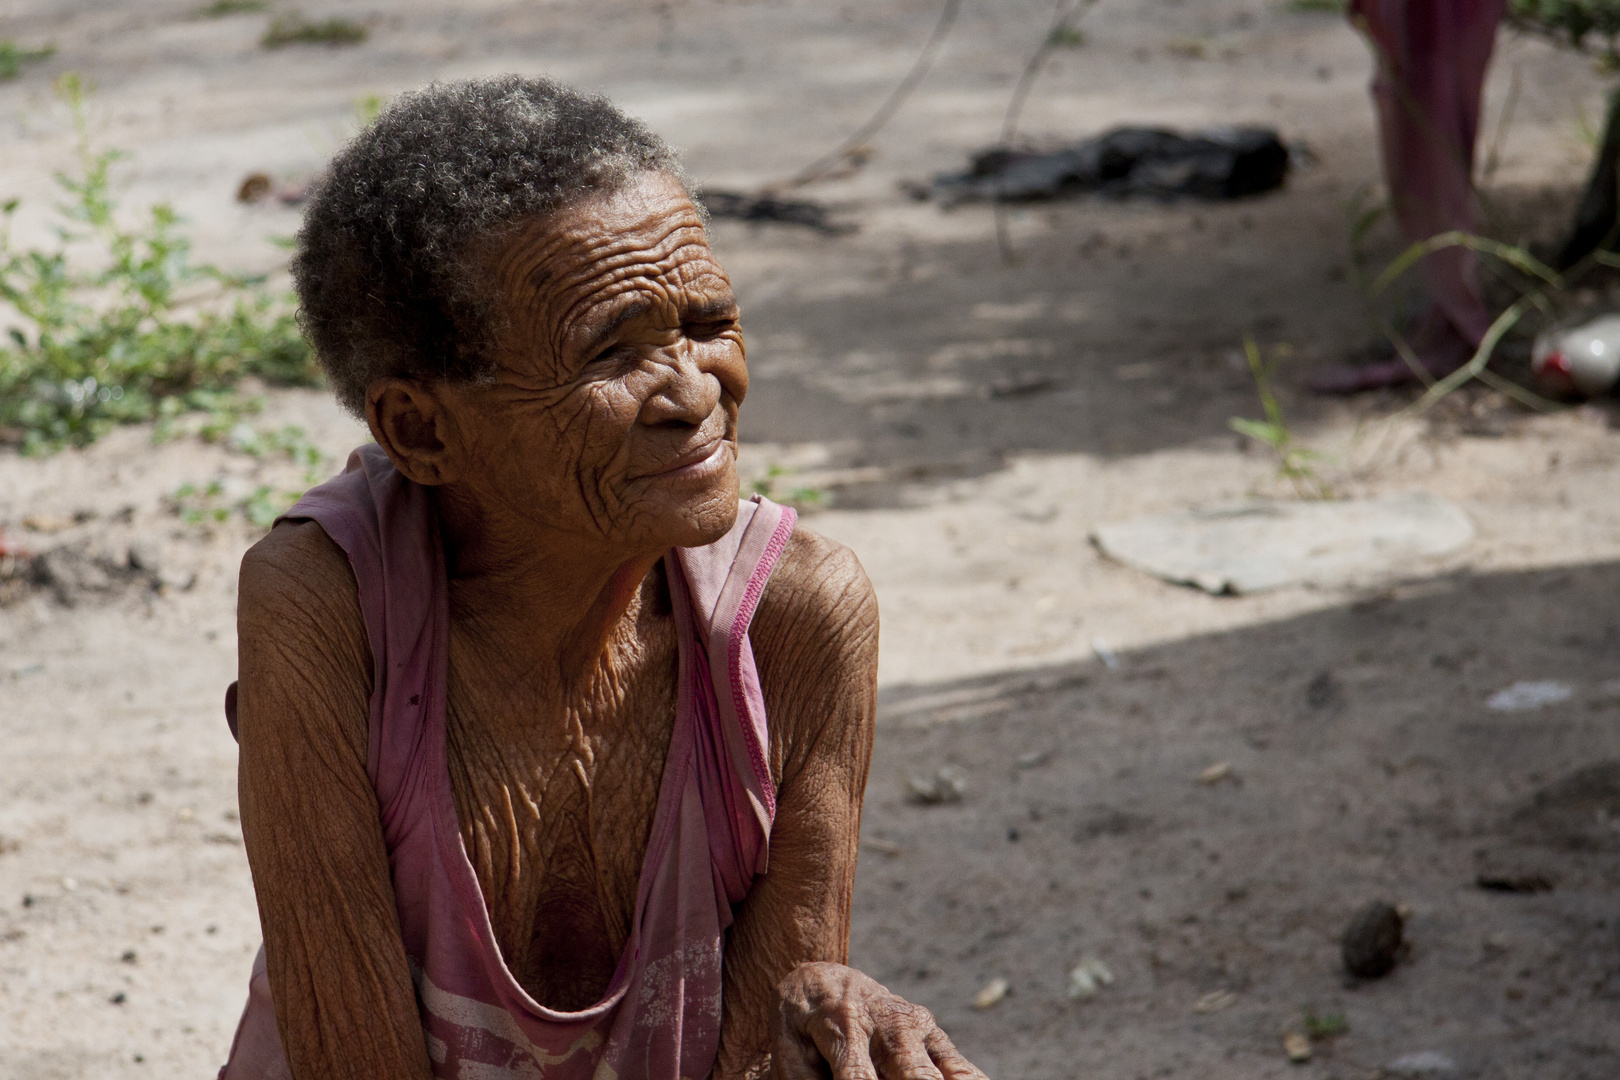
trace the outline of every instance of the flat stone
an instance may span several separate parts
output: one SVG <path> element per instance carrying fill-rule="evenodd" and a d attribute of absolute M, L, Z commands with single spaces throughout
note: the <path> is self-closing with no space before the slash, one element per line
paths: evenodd
<path fill-rule="evenodd" d="M 1464 510 L 1446 501 L 1421 492 L 1361 500 L 1309 502 L 1255 502 L 1141 518 L 1096 528 L 1092 538 L 1104 554 L 1118 562 L 1175 583 L 1191 585 L 1213 594 L 1249 594 L 1292 584 L 1327 585 L 1406 572 L 1414 559 L 1432 558 L 1458 551 L 1473 539 L 1474 527 Z"/>
<path fill-rule="evenodd" d="M 1430 1050 L 1405 1055 L 1391 1062 L 1387 1067 L 1387 1071 L 1395 1076 L 1405 1078 L 1423 1078 L 1448 1076 L 1457 1072 L 1457 1065 L 1450 1057 L 1437 1051 Z"/>

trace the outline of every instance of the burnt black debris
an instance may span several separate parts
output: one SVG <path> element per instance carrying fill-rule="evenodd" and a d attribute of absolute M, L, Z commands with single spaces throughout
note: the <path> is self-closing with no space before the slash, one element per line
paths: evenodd
<path fill-rule="evenodd" d="M 1265 193 L 1282 185 L 1290 168 L 1290 152 L 1273 129 L 1254 127 L 1222 127 L 1188 133 L 1159 128 L 1123 127 L 1073 145 L 1047 150 L 994 147 L 975 154 L 966 173 L 937 175 L 929 184 L 912 189 L 919 198 L 935 198 L 946 204 L 973 201 L 1039 201 L 1090 192 L 1116 196 L 1183 197 L 1230 199 Z"/>
<path fill-rule="evenodd" d="M 771 192 L 751 193 L 704 189 L 699 196 L 712 217 L 759 223 L 771 222 L 806 227 L 827 235 L 842 235 L 855 231 L 855 226 L 833 220 L 827 207 L 809 200 L 782 198 Z"/>

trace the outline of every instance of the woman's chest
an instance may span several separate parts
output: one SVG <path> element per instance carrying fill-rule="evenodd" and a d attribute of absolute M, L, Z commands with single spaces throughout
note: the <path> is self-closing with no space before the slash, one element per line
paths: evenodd
<path fill-rule="evenodd" d="M 660 786 L 676 717 L 678 656 L 672 633 L 669 640 L 640 640 L 634 649 L 610 653 L 593 678 L 572 688 L 545 685 L 544 681 L 492 677 L 486 664 L 457 665 L 454 647 L 447 691 L 447 759 L 463 842 L 483 893 L 497 941 L 512 972 L 536 1000 L 556 1008 L 577 1009 L 591 1005 L 605 991 L 631 928 L 646 847 L 658 810 Z"/>

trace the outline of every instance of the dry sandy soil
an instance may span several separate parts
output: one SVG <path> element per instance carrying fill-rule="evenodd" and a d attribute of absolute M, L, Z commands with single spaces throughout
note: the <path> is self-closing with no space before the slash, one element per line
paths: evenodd
<path fill-rule="evenodd" d="M 846 236 L 717 222 L 715 240 L 745 302 L 754 384 L 743 415 L 749 475 L 825 496 L 807 523 L 855 548 L 877 585 L 884 612 L 881 718 L 857 892 L 852 961 L 934 1011 L 992 1077 L 1375 1077 L 1403 1056 L 1432 1050 L 1461 1078 L 1620 1076 L 1620 928 L 1616 778 L 1593 767 L 1620 760 L 1620 514 L 1618 414 L 1607 403 L 1538 416 L 1471 389 L 1421 419 L 1397 418 L 1405 395 L 1323 403 L 1294 389 L 1311 365 L 1362 353 L 1373 336 L 1348 274 L 1344 203 L 1375 177 L 1365 49 L 1338 19 L 1263 0 L 1101 0 L 1085 20 L 1086 45 L 1058 52 L 1036 86 L 1022 127 L 1036 137 L 1075 136 L 1119 122 L 1270 123 L 1310 151 L 1283 192 L 1230 205 L 1079 201 L 1011 215 L 1012 264 L 999 257 L 988 211 L 911 203 L 899 183 L 955 167 L 995 136 L 1012 83 L 1051 15 L 1046 1 L 968 2 L 938 62 L 854 175 L 809 190 L 859 230 Z M 0 525 L 30 549 L 84 552 L 60 589 L 9 589 L 0 619 L 0 1078 L 209 1076 L 226 1052 L 260 935 L 234 809 L 235 754 L 219 706 L 234 669 L 234 567 L 255 534 L 243 521 L 188 525 L 172 508 L 180 484 L 297 485 L 297 467 L 131 428 L 91 448 L 38 461 L 0 450 Z M 234 203 L 243 175 L 307 176 L 352 128 L 356 101 L 440 78 L 518 69 L 605 90 L 686 149 L 695 174 L 713 186 L 750 187 L 785 176 L 853 129 L 907 69 L 939 10 L 918 0 L 862 5 L 704 0 L 310 4 L 308 14 L 365 20 L 372 36 L 355 49 L 256 47 L 268 14 L 202 19 L 169 0 L 0 0 L 0 38 L 57 45 L 57 56 L 0 88 L 0 194 L 25 198 L 19 236 L 41 236 L 53 170 L 70 164 L 70 137 L 47 88 L 66 69 L 93 77 L 96 137 L 133 152 L 122 184 L 128 206 L 169 198 L 191 220 L 201 256 L 237 269 L 276 270 L 297 211 Z M 1269 458 L 1234 441 L 1225 420 L 1259 411 L 1238 346 L 1245 333 L 1293 347 L 1282 402 L 1343 495 L 1427 490 L 1465 507 L 1479 534 L 1461 553 L 1332 586 L 1215 598 L 1107 563 L 1088 541 L 1098 523 L 1285 491 Z M 1579 136 L 1605 86 L 1588 62 L 1506 35 L 1488 93 L 1488 131 L 1503 133 L 1489 191 L 1504 234 L 1549 242 L 1570 210 L 1590 152 Z M 1344 982 L 1336 939 L 1353 910 L 1374 897 L 1409 905 L 1410 954 L 1380 982 Z M 316 392 L 273 392 L 260 426 L 300 423 L 337 466 L 363 433 Z M 1568 700 L 1522 713 L 1487 709 L 1489 695 L 1519 680 L 1560 680 Z M 950 764 L 966 773 L 966 797 L 937 807 L 907 801 L 906 779 Z M 1296 1066 L 1281 1046 L 1308 1009 L 1349 1023 Z M 1067 997 L 1068 970 L 1094 956 L 1117 977 L 1091 1001 Z M 1476 886 L 1478 874 L 1546 878 L 1551 891 L 1500 894 Z M 970 1002 L 995 977 L 1011 991 L 991 1009 Z"/>

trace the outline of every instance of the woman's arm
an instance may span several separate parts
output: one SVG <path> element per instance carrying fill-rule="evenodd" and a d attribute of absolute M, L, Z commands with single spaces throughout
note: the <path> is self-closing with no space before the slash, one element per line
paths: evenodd
<path fill-rule="evenodd" d="M 878 616 L 874 591 L 852 552 L 805 529 L 795 531 L 764 593 L 750 632 L 772 730 L 772 767 L 780 783 L 768 868 L 740 907 L 725 949 L 721 1050 L 715 1076 L 729 1080 L 770 1074 L 772 1080 L 808 1080 L 824 1076 L 829 1065 L 835 1080 L 983 1080 L 983 1075 L 959 1055 L 925 1009 L 905 1002 L 859 972 L 846 967 L 851 900 L 859 839 L 860 816 L 875 726 Z"/>
<path fill-rule="evenodd" d="M 372 657 L 352 571 L 344 554 L 314 522 L 280 524 L 243 558 L 238 601 L 239 667 L 238 723 L 240 744 L 239 796 L 244 837 L 258 901 L 278 1026 L 293 1076 L 303 1080 L 388 1077 L 426 1079 L 431 1071 L 400 931 L 376 798 L 366 772 L 369 697 L 372 685 Z"/>

